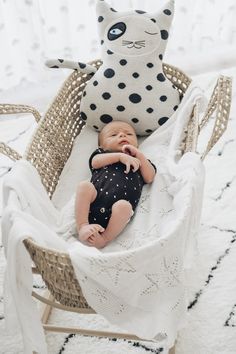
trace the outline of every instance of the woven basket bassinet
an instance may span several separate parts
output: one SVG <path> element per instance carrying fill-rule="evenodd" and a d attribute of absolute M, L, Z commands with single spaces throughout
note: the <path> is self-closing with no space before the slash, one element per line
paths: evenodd
<path fill-rule="evenodd" d="M 70 155 L 75 138 L 80 132 L 84 124 L 80 117 L 80 102 L 86 83 L 90 78 L 88 75 L 74 71 L 65 82 L 61 89 L 42 120 L 39 113 L 32 107 L 20 105 L 4 104 L 0 104 L 0 114 L 24 113 L 23 112 L 33 113 L 38 124 L 38 126 L 24 155 L 24 157 L 34 165 L 40 174 L 42 182 L 51 198 L 56 187 L 61 173 L 66 162 Z M 29 238 L 24 243 L 35 265 L 34 272 L 40 273 L 46 285 L 56 301 L 71 308 L 80 308 L 85 309 L 81 312 L 91 311 L 82 293 L 80 285 L 77 280 L 68 254 L 44 248 L 39 246 L 31 239 L 29 234 Z M 183 142 L 181 148 L 183 153 L 187 151 L 195 151 L 197 142 L 197 138 L 202 128 L 215 112 L 215 122 L 212 134 L 208 142 L 203 158 L 218 140 L 226 129 L 230 109 L 231 97 L 231 78 L 220 76 L 214 89 L 206 111 L 200 123 L 198 121 L 199 116 L 197 104 L 193 109 Z M 168 79 L 174 84 L 181 94 L 185 93 L 191 81 L 190 78 L 177 68 L 163 63 L 163 69 Z M 14 160 L 22 158 L 18 153 L 4 143 L 0 143 L 0 151 Z M 99 67 L 102 63 L 98 59 L 90 64 Z"/>

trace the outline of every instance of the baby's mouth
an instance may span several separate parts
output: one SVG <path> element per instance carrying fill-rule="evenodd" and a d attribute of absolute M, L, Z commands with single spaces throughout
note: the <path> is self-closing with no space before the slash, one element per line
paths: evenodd
<path fill-rule="evenodd" d="M 129 144 L 129 142 L 125 140 L 123 140 L 118 144 L 122 145 Z"/>

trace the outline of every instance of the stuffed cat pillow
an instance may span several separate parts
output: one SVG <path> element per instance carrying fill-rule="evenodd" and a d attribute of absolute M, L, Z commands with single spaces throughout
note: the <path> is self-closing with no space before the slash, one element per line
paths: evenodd
<path fill-rule="evenodd" d="M 148 135 L 167 121 L 178 107 L 180 101 L 179 92 L 166 77 L 162 68 L 162 60 L 168 38 L 169 29 L 172 21 L 174 9 L 174 1 L 170 0 L 162 10 L 154 14 L 149 14 L 143 11 L 137 10 L 126 12 L 118 12 L 109 6 L 105 1 L 99 0 L 97 4 L 97 14 L 102 53 L 102 64 L 97 71 L 95 67 L 78 62 L 71 62 L 60 59 L 48 61 L 46 66 L 53 67 L 64 67 L 79 70 L 92 76 L 87 84 L 82 97 L 80 110 L 82 119 L 86 121 L 88 125 L 99 131 L 108 123 L 114 120 L 125 121 L 132 125 L 138 135 Z"/>

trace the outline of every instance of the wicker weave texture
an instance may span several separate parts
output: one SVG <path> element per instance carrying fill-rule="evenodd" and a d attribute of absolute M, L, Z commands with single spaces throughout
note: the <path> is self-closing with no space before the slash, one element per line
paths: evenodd
<path fill-rule="evenodd" d="M 32 113 L 37 123 L 41 118 L 40 113 L 34 108 L 27 105 L 7 104 L 0 104 L 0 115 L 18 114 L 27 113 Z M 12 148 L 6 144 L 2 142 L 0 142 L 0 152 L 9 157 L 13 160 L 15 161 L 21 159 L 22 157 L 19 153 Z"/>
<path fill-rule="evenodd" d="M 34 116 L 37 123 L 41 118 L 41 116 L 40 114 L 36 109 L 30 106 L 26 105 L 8 104 L 0 104 L 0 114 L 7 114 L 26 113 L 32 113 Z"/>
<path fill-rule="evenodd" d="M 71 307 L 90 308 L 87 302 L 82 293 L 81 288 L 75 276 L 72 264 L 70 258 L 68 254 L 44 248 L 39 246 L 30 239 L 26 239 L 24 243 L 32 259 L 33 259 L 37 269 L 41 275 L 47 287 L 56 300 L 62 304 Z"/>
<path fill-rule="evenodd" d="M 231 104 L 232 98 L 232 79 L 228 77 L 220 76 L 214 89 L 207 108 L 206 113 L 203 117 L 201 122 L 199 125 L 199 130 L 200 132 L 212 116 L 215 111 L 215 122 L 212 134 L 209 140 L 205 151 L 202 157 L 204 159 L 205 157 L 212 148 L 220 138 L 226 130 L 230 113 Z"/>
<path fill-rule="evenodd" d="M 1 153 L 12 159 L 14 161 L 21 159 L 22 157 L 19 153 L 4 143 L 2 142 L 0 142 L 0 153 Z"/>
<path fill-rule="evenodd" d="M 87 78 L 85 75 L 80 75 L 76 72 L 74 72 L 65 83 L 44 117 L 40 122 L 37 130 L 26 151 L 25 157 L 36 167 L 41 177 L 42 182 L 51 198 L 57 184 L 62 170 L 70 154 L 74 140 L 81 130 L 84 123 L 80 120 L 79 113 L 80 102 L 82 94 Z"/>

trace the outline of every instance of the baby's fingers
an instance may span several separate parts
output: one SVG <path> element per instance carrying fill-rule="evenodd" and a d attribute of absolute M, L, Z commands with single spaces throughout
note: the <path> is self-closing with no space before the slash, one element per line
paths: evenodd
<path fill-rule="evenodd" d="M 139 168 L 140 167 L 136 164 L 134 165 L 133 166 L 133 170 L 132 168 L 133 172 L 136 172 Z"/>
<path fill-rule="evenodd" d="M 133 164 L 133 172 L 136 172 L 140 167 L 140 162 L 137 160 L 135 160 Z"/>
<path fill-rule="evenodd" d="M 128 174 L 130 170 L 130 163 L 128 162 L 126 162 L 126 168 L 125 173 Z"/>

